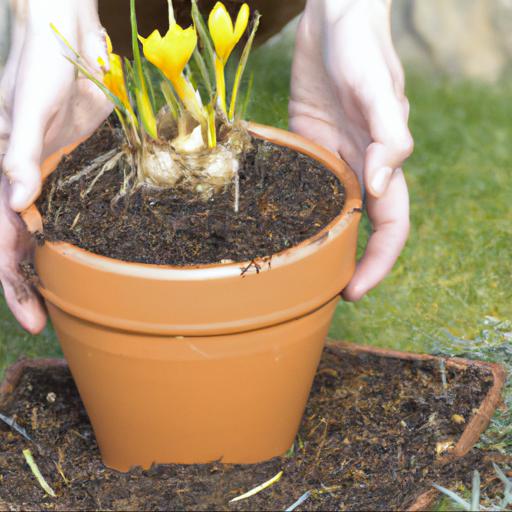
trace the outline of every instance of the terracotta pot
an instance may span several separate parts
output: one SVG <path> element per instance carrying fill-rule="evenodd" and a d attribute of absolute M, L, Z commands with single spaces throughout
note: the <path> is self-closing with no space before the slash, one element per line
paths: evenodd
<path fill-rule="evenodd" d="M 35 250 L 35 266 L 40 279 L 39 289 L 46 303 L 65 355 L 96 434 L 104 462 L 109 467 L 124 471 L 137 464 L 147 469 L 152 463 L 201 463 L 218 460 L 230 463 L 255 463 L 283 453 L 293 444 L 340 291 L 345 287 L 354 272 L 361 197 L 356 175 L 337 156 L 297 135 L 269 127 L 249 125 L 254 135 L 312 156 L 333 171 L 345 185 L 347 198 L 343 212 L 316 236 L 271 258 L 250 263 L 207 265 L 187 268 L 128 263 L 93 254 L 66 243 L 46 243 Z M 41 229 L 41 218 L 34 206 L 23 216 L 32 233 Z M 58 159 L 57 155 L 46 167 L 49 171 Z"/>

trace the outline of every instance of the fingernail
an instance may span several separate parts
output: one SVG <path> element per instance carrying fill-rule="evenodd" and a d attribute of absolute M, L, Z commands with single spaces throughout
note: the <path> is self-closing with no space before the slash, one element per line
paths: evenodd
<path fill-rule="evenodd" d="M 389 167 L 383 167 L 376 172 L 371 182 L 371 187 L 374 194 L 379 197 L 383 195 L 388 186 L 393 170 Z"/>

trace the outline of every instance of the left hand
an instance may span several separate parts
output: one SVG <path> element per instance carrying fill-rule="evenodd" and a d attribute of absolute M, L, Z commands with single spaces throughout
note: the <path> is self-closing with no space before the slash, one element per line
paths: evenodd
<path fill-rule="evenodd" d="M 20 264 L 31 259 L 34 244 L 17 212 L 24 210 L 36 200 L 41 190 L 41 164 L 49 156 L 61 148 L 89 135 L 99 126 L 112 110 L 112 105 L 98 88 L 83 76 L 78 76 L 73 66 L 65 59 L 62 45 L 49 26 L 52 21 L 81 54 L 92 69 L 100 73 L 97 59 L 100 55 L 107 63 L 105 35 L 97 16 L 97 0 L 14 0 L 15 20 L 9 58 L 0 82 L 0 168 L 3 174 L 0 184 L 0 281 L 7 304 L 23 328 L 34 334 L 42 331 L 46 322 L 45 311 L 39 298 L 20 272 Z"/>

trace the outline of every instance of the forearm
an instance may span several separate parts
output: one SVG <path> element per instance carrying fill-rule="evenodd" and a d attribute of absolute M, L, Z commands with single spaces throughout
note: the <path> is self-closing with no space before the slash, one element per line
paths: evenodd
<path fill-rule="evenodd" d="M 365 12 L 368 18 L 385 16 L 384 17 L 389 20 L 391 9 L 392 0 L 307 0 L 305 13 L 308 15 L 318 17 L 331 23 L 336 23 L 342 17 L 348 14 L 351 10 L 358 9 Z"/>
<path fill-rule="evenodd" d="M 72 17 L 80 19 L 86 26 L 91 21 L 97 21 L 98 0 L 9 0 L 12 12 L 17 23 L 29 23 L 35 27 L 47 27 L 49 22 L 58 22 Z"/>

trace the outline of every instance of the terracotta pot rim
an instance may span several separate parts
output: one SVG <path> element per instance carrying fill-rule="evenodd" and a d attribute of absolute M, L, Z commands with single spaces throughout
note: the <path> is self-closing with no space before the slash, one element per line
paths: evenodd
<path fill-rule="evenodd" d="M 318 233 L 297 245 L 268 257 L 261 257 L 251 261 L 184 266 L 149 264 L 125 261 L 99 255 L 66 242 L 44 242 L 49 248 L 67 258 L 83 265 L 118 274 L 126 274 L 161 280 L 192 280 L 217 279 L 226 277 L 239 276 L 241 271 L 249 273 L 260 272 L 291 264 L 306 257 L 316 250 L 317 244 L 328 242 L 331 233 L 338 235 L 347 229 L 351 223 L 357 222 L 361 214 L 362 198 L 358 180 L 353 170 L 337 155 L 325 148 L 297 134 L 284 130 L 255 123 L 247 123 L 249 131 L 257 137 L 284 146 L 289 147 L 322 163 L 342 181 L 346 192 L 345 204 L 340 214 Z M 31 233 L 36 233 L 42 231 L 42 219 L 35 203 L 20 215 Z M 62 156 L 72 151 L 78 145 L 76 144 L 60 152 L 46 167 L 55 167 Z M 46 177 L 52 172 L 47 170 L 42 176 Z"/>

